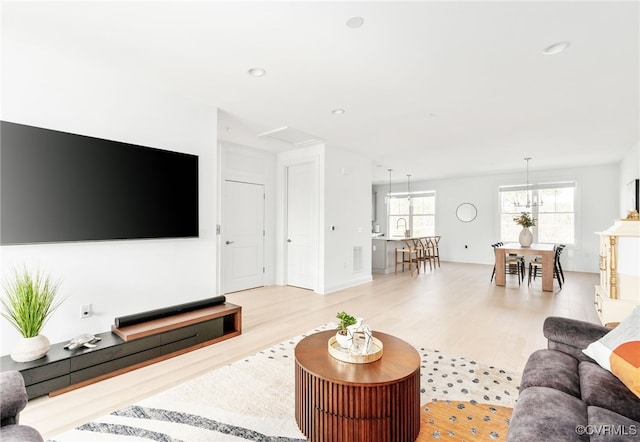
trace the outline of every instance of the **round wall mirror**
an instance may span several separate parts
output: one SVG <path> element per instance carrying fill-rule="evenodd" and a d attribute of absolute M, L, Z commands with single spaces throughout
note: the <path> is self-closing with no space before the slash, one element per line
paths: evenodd
<path fill-rule="evenodd" d="M 476 218 L 477 214 L 477 209 L 473 204 L 469 203 L 463 203 L 458 206 L 456 211 L 456 215 L 459 220 L 463 222 L 471 222 Z"/>

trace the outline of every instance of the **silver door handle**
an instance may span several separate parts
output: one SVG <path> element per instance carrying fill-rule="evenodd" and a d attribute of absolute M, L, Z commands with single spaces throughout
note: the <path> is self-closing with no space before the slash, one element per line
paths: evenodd
<path fill-rule="evenodd" d="M 291 239 L 287 239 L 287 242 L 290 243 L 293 241 Z"/>
<path fill-rule="evenodd" d="M 234 241 L 226 241 L 226 245 L 228 245 L 234 243 Z"/>

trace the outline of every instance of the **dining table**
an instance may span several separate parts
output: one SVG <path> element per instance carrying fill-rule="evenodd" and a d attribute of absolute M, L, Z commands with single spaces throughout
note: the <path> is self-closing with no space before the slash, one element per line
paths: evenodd
<path fill-rule="evenodd" d="M 534 255 L 541 256 L 542 264 L 542 291 L 553 291 L 554 262 L 555 256 L 555 244 L 535 243 L 528 247 L 524 247 L 518 243 L 506 243 L 503 245 L 495 248 L 496 286 L 505 286 L 506 282 L 505 263 L 505 257 L 507 254 L 528 255 Z"/>

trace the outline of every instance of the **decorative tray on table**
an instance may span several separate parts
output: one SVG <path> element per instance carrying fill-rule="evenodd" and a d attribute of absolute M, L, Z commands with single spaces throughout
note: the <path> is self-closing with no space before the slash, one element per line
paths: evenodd
<path fill-rule="evenodd" d="M 332 336 L 328 342 L 328 350 L 332 357 L 341 361 L 351 363 L 370 363 L 379 360 L 383 354 L 383 345 L 381 341 L 375 337 L 371 337 L 371 347 L 370 352 L 363 354 L 354 354 L 347 348 L 341 347 L 336 340 L 335 336 Z"/>

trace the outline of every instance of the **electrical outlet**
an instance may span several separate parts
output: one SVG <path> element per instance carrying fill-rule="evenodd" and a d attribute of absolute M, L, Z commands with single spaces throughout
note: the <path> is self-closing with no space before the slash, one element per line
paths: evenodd
<path fill-rule="evenodd" d="M 81 317 L 82 319 L 90 317 L 92 313 L 91 310 L 91 304 L 87 304 L 85 305 L 81 305 Z"/>

